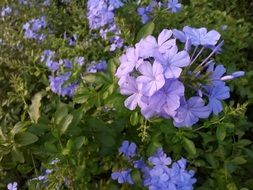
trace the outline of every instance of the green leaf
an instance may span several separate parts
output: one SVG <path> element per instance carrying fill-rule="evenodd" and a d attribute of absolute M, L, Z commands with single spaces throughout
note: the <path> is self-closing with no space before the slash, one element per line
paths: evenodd
<path fill-rule="evenodd" d="M 12 157 L 13 162 L 14 161 L 17 161 L 21 163 L 24 163 L 25 160 L 24 159 L 23 153 L 19 151 L 16 147 L 13 147 L 13 149 L 11 153 Z"/>
<path fill-rule="evenodd" d="M 77 137 L 74 141 L 75 147 L 76 149 L 80 149 L 83 145 L 88 143 L 88 141 L 86 137 L 84 136 L 79 136 L 81 137 Z"/>
<path fill-rule="evenodd" d="M 55 117 L 54 117 L 56 125 L 57 124 L 59 124 L 63 119 L 64 118 L 67 116 L 68 112 L 68 108 L 66 104 L 60 103 L 59 103 L 57 107 L 57 109 L 55 113 Z"/>
<path fill-rule="evenodd" d="M 32 144 L 38 140 L 38 137 L 35 135 L 29 132 L 21 132 L 23 133 L 19 133 L 15 135 L 15 144 L 16 142 L 18 146 L 26 146 Z"/>
<path fill-rule="evenodd" d="M 216 136 L 219 141 L 223 141 L 225 139 L 226 135 L 226 130 L 225 126 L 221 125 L 217 127 L 216 132 Z"/>
<path fill-rule="evenodd" d="M 145 24 L 140 30 L 137 35 L 136 40 L 137 41 L 139 41 L 143 38 L 147 37 L 147 36 L 152 34 L 154 30 L 155 26 L 156 25 L 152 22 L 148 22 L 150 23 Z"/>
<path fill-rule="evenodd" d="M 20 164 L 17 166 L 17 170 L 22 174 L 26 174 L 30 172 L 31 170 L 32 172 L 33 167 L 30 166 L 26 164 Z"/>
<path fill-rule="evenodd" d="M 134 126 L 136 126 L 138 124 L 139 120 L 138 116 L 138 112 L 132 112 L 131 116 L 130 117 L 130 124 Z"/>
<path fill-rule="evenodd" d="M 74 102 L 75 102 L 79 104 L 83 104 L 83 103 L 87 102 L 87 101 L 90 97 L 90 92 L 88 88 L 86 87 L 79 87 L 76 92 L 73 98 Z"/>
<path fill-rule="evenodd" d="M 102 145 L 107 147 L 111 147 L 115 145 L 115 139 L 113 135 L 109 133 L 99 133 L 97 134 L 96 135 L 97 139 L 99 140 Z"/>
<path fill-rule="evenodd" d="M 72 121 L 73 117 L 71 114 L 69 114 L 64 118 L 63 119 L 60 124 L 60 135 L 64 134 L 67 130 L 69 126 Z"/>
<path fill-rule="evenodd" d="M 37 93 L 32 99 L 32 104 L 29 108 L 29 112 L 28 112 L 30 117 L 32 121 L 32 122 L 37 123 L 40 116 L 40 110 L 42 95 L 41 93 Z"/>
<path fill-rule="evenodd" d="M 135 169 L 134 168 L 131 172 L 131 176 L 135 184 L 141 186 L 142 182 L 141 176 L 141 172 L 139 170 Z"/>
<path fill-rule="evenodd" d="M 57 147 L 55 146 L 56 145 L 51 142 L 45 142 L 44 144 L 45 150 L 51 153 L 57 153 L 58 151 Z"/>
<path fill-rule="evenodd" d="M 191 140 L 187 138 L 183 138 L 183 143 L 185 147 L 185 148 L 191 155 L 195 155 L 196 154 L 196 150 L 195 145 Z"/>
<path fill-rule="evenodd" d="M 13 135 L 17 134 L 18 133 L 19 133 L 24 130 L 24 129 L 21 122 L 17 122 L 19 123 L 16 123 L 14 127 L 11 129 L 10 133 Z"/>
<path fill-rule="evenodd" d="M 239 165 L 244 164 L 248 161 L 244 158 L 245 157 L 239 156 L 234 158 L 229 162 L 234 163 Z"/>

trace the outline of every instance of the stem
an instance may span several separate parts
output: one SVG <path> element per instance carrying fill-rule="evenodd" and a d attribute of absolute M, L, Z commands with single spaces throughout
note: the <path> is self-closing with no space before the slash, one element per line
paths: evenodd
<path fill-rule="evenodd" d="M 33 165 L 35 172 L 36 176 L 39 176 L 38 172 L 36 168 L 34 158 L 32 153 L 30 153 L 31 155 Z"/>
<path fill-rule="evenodd" d="M 191 62 L 190 65 L 192 65 L 201 54 L 205 48 L 206 47 L 202 47 L 200 51 L 199 52 Z"/>
<path fill-rule="evenodd" d="M 195 55 L 198 48 L 198 46 L 195 46 L 193 53 L 191 57 L 191 62 L 192 60 Z"/>

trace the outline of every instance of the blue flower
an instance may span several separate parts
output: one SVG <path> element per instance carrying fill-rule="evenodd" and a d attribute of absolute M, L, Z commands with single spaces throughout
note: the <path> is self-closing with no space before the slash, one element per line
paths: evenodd
<path fill-rule="evenodd" d="M 7 6 L 3 7 L 2 6 L 1 15 L 3 17 L 10 15 L 12 11 L 11 7 Z"/>
<path fill-rule="evenodd" d="M 109 0 L 109 5 L 112 6 L 112 7 L 117 9 L 118 8 L 122 7 L 123 6 L 123 2 L 122 4 L 121 0 Z"/>
<path fill-rule="evenodd" d="M 50 86 L 52 91 L 57 94 L 61 95 L 63 86 L 66 81 L 69 80 L 71 74 L 70 72 L 66 72 L 68 73 L 64 73 L 63 75 L 55 76 L 57 77 L 49 76 Z"/>
<path fill-rule="evenodd" d="M 166 153 L 164 153 L 162 148 L 158 148 L 155 154 L 156 155 L 154 155 L 150 157 L 149 156 L 149 161 L 155 166 L 165 166 L 170 165 L 172 161 L 170 157 L 167 157 Z"/>
<path fill-rule="evenodd" d="M 136 155 L 136 149 L 137 147 L 135 143 L 131 143 L 128 141 L 123 141 L 123 142 L 120 148 L 119 147 L 119 152 L 123 154 L 125 156 L 129 158 L 130 158 Z"/>
<path fill-rule="evenodd" d="M 23 25 L 23 28 L 25 32 L 25 34 L 24 32 L 25 38 L 30 39 L 35 39 L 41 41 L 45 39 L 45 35 L 39 33 L 41 29 L 44 29 L 47 25 L 46 21 L 46 17 L 45 16 L 41 16 L 41 17 L 37 19 L 33 19 L 29 21 Z"/>
<path fill-rule="evenodd" d="M 96 65 L 96 67 L 97 71 L 101 72 L 106 70 L 107 66 L 107 62 L 104 60 L 100 60 Z"/>
<path fill-rule="evenodd" d="M 208 93 L 209 102 L 208 105 L 211 111 L 216 115 L 217 115 L 222 111 L 223 107 L 221 101 L 222 100 L 228 99 L 230 96 L 230 91 L 229 87 L 225 86 L 224 82 L 223 84 L 222 84 L 215 86 L 206 87 L 206 89 Z"/>
<path fill-rule="evenodd" d="M 84 64 L 84 57 L 76 57 L 75 60 L 76 63 L 81 66 Z"/>
<path fill-rule="evenodd" d="M 183 29 L 183 31 L 181 31 L 174 29 L 173 32 L 174 37 L 182 42 L 186 42 L 186 41 L 188 37 L 191 41 L 192 45 L 196 46 L 200 45 L 207 46 L 212 46 L 216 45 L 219 39 L 220 39 L 220 35 L 216 30 L 212 30 L 208 32 L 206 28 L 194 28 L 187 26 L 186 25 Z"/>
<path fill-rule="evenodd" d="M 163 68 L 161 64 L 157 62 L 153 62 L 155 63 L 152 65 L 149 63 L 141 64 L 138 68 L 138 70 L 141 74 L 141 76 L 137 77 L 136 82 L 142 86 L 141 90 L 143 94 L 150 97 L 151 96 L 160 89 L 162 88 L 165 83 L 165 79 L 163 73 Z"/>
<path fill-rule="evenodd" d="M 54 57 L 55 53 L 54 51 L 48 50 L 44 50 L 43 55 L 42 53 L 40 61 L 43 62 L 47 60 L 49 60 Z"/>
<path fill-rule="evenodd" d="M 185 100 L 181 99 L 182 102 L 181 105 L 177 110 L 177 112 L 175 116 L 174 117 L 174 122 L 173 122 L 176 127 L 190 127 L 194 124 L 198 122 L 199 118 L 208 118 L 210 114 L 210 110 L 209 106 L 205 106 L 205 103 L 203 99 L 199 97 L 192 97 L 186 102 Z"/>
<path fill-rule="evenodd" d="M 179 0 L 169 0 L 168 3 L 168 10 L 169 8 L 171 12 L 174 13 L 179 12 L 181 10 L 182 6 L 182 4 L 177 1 Z"/>
<path fill-rule="evenodd" d="M 18 186 L 17 182 L 12 182 L 14 183 L 10 183 L 7 185 L 7 189 L 10 190 L 17 190 L 17 184 Z"/>
<path fill-rule="evenodd" d="M 123 171 L 117 172 L 113 172 L 111 175 L 111 176 L 113 180 L 117 180 L 119 184 L 127 183 L 130 184 L 134 184 L 133 180 L 130 173 L 132 171 L 130 170 L 125 170 Z"/>

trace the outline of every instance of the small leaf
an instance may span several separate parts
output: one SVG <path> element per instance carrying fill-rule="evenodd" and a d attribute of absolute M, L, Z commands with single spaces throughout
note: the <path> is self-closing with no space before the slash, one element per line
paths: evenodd
<path fill-rule="evenodd" d="M 38 137 L 35 135 L 29 132 L 21 132 L 23 133 L 19 133 L 15 135 L 15 142 L 16 142 L 18 146 L 26 146 L 32 144 L 38 140 Z"/>
<path fill-rule="evenodd" d="M 185 146 L 185 148 L 190 154 L 195 155 L 196 153 L 196 149 L 194 144 L 191 140 L 187 138 L 183 138 L 183 142 Z"/>
<path fill-rule="evenodd" d="M 218 126 L 216 130 L 216 136 L 219 141 L 223 141 L 225 139 L 226 135 L 226 130 L 225 126 L 221 125 L 222 126 Z"/>
<path fill-rule="evenodd" d="M 30 166 L 25 164 L 20 164 L 17 166 L 17 170 L 22 174 L 26 174 L 30 172 L 31 170 L 32 172 L 33 167 Z"/>
<path fill-rule="evenodd" d="M 32 99 L 32 104 L 29 108 L 29 112 L 28 112 L 30 117 L 32 121 L 32 122 L 37 123 L 38 120 L 40 116 L 40 109 L 42 96 L 41 93 L 37 93 Z"/>
<path fill-rule="evenodd" d="M 244 157 L 240 156 L 233 158 L 230 162 L 240 165 L 243 164 L 245 164 L 247 161 Z"/>
<path fill-rule="evenodd" d="M 11 129 L 10 133 L 13 135 L 17 134 L 18 133 L 19 133 L 25 129 L 22 127 L 22 123 L 21 122 L 17 122 L 19 123 L 16 123 L 14 127 Z"/>
<path fill-rule="evenodd" d="M 86 88 L 88 87 L 79 87 L 75 93 L 75 94 L 73 98 L 74 102 L 79 103 L 77 104 L 82 104 L 86 102 L 90 97 L 90 91 Z"/>
<path fill-rule="evenodd" d="M 68 113 L 68 108 L 66 104 L 60 103 L 59 103 L 57 107 L 57 109 L 55 113 L 55 123 L 58 124 L 62 121 L 62 119 L 66 117 Z"/>
<path fill-rule="evenodd" d="M 80 149 L 83 145 L 87 144 L 87 140 L 88 141 L 86 137 L 84 136 L 79 136 L 81 137 L 77 137 L 74 141 L 75 147 L 76 149 Z"/>
<path fill-rule="evenodd" d="M 130 124 L 134 126 L 136 126 L 138 124 L 139 120 L 138 116 L 138 112 L 132 112 L 131 116 L 130 117 Z"/>
<path fill-rule="evenodd" d="M 51 153 L 57 153 L 57 151 L 58 151 L 56 146 L 54 146 L 56 145 L 50 142 L 45 142 L 44 144 L 45 150 Z"/>
<path fill-rule="evenodd" d="M 155 26 L 156 25 L 152 22 L 148 22 L 150 23 L 145 24 L 139 31 L 137 35 L 136 40 L 137 41 L 141 40 L 143 38 L 147 37 L 147 36 L 152 34 L 154 30 Z"/>
<path fill-rule="evenodd" d="M 139 170 L 135 169 L 134 168 L 131 172 L 131 176 L 134 182 L 134 184 L 141 186 L 140 185 L 142 184 L 141 173 Z"/>
<path fill-rule="evenodd" d="M 13 149 L 11 153 L 13 161 L 17 161 L 21 163 L 24 163 L 24 158 L 23 153 L 19 151 L 16 147 L 13 147 Z"/>
<path fill-rule="evenodd" d="M 63 119 L 60 124 L 60 133 L 61 135 L 64 134 L 67 130 L 69 126 L 72 121 L 73 117 L 71 114 L 69 114 L 64 118 Z"/>

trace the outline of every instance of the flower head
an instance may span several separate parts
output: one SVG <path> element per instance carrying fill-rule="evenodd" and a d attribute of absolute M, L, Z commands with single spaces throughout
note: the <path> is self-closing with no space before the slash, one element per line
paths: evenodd
<path fill-rule="evenodd" d="M 17 190 L 17 184 L 18 186 L 17 182 L 12 182 L 14 183 L 10 183 L 7 185 L 7 189 L 10 190 Z"/>

